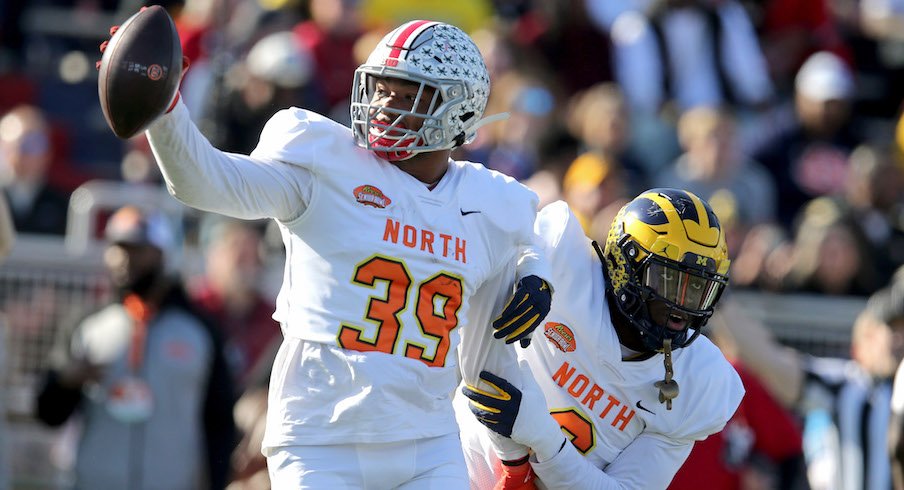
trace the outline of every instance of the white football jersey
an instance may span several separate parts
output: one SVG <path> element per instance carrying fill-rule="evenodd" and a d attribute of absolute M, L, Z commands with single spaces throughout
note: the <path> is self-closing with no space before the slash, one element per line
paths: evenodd
<path fill-rule="evenodd" d="M 285 338 L 273 369 L 265 446 L 399 441 L 457 432 L 450 397 L 458 382 L 456 350 L 475 290 L 499 273 L 512 274 L 517 261 L 519 274 L 549 276 L 533 227 L 538 199 L 534 193 L 513 179 L 474 163 L 450 161 L 448 170 L 433 191 L 407 173 L 355 145 L 350 129 L 315 113 L 296 108 L 280 111 L 267 123 L 257 147 L 249 157 L 220 153 L 192 139 L 200 137 L 181 107 L 150 129 L 151 141 L 173 194 L 191 205 L 239 217 L 275 216 L 287 250 L 284 278 L 273 317 L 280 322 Z M 185 183 L 184 166 L 195 164 L 195 183 Z M 491 328 L 487 323 L 468 328 Z"/>
<path fill-rule="evenodd" d="M 573 462 L 552 460 L 533 465 L 540 480 L 552 488 L 564 485 L 558 475 L 565 475 L 580 488 L 609 488 L 607 484 L 595 485 L 591 480 L 618 482 L 629 488 L 665 488 L 687 456 L 694 442 L 720 430 L 736 410 L 744 393 L 740 378 L 715 345 L 703 336 L 687 347 L 673 351 L 674 380 L 678 383 L 680 392 L 669 411 L 658 399 L 659 392 L 654 383 L 664 378 L 663 354 L 641 361 L 623 361 L 621 346 L 610 318 L 601 263 L 575 217 L 564 203 L 560 201 L 547 206 L 538 214 L 537 229 L 545 242 L 556 288 L 550 313 L 534 334 L 530 348 L 519 351 L 545 395 L 549 412 L 559 422 L 574 447 L 597 471 L 583 482 L 580 467 L 568 468 Z M 458 399 L 457 408 L 459 418 L 466 425 L 463 436 L 466 456 L 473 479 L 488 482 L 487 474 L 498 471 L 482 431 L 474 429 L 475 419 Z M 551 473 L 543 470 L 548 466 L 557 466 Z M 638 444 L 631 452 L 625 450 L 632 444 Z M 474 488 L 483 488 L 485 484 L 475 483 Z"/>

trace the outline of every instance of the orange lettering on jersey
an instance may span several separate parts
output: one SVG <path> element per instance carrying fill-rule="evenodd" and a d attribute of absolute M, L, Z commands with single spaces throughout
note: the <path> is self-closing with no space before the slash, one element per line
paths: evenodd
<path fill-rule="evenodd" d="M 576 368 L 570 367 L 568 363 L 564 362 L 557 371 L 557 372 L 553 374 L 552 379 L 558 383 L 560 387 L 564 387 L 564 386 L 576 370 Z"/>
<path fill-rule="evenodd" d="M 452 238 L 452 236 L 447 234 L 442 234 L 442 232 L 439 236 L 443 241 L 443 250 L 442 255 L 446 258 L 449 254 L 449 242 Z"/>
<path fill-rule="evenodd" d="M 422 230 L 421 235 L 421 244 L 420 249 L 423 251 L 428 251 L 430 254 L 434 253 L 433 247 L 434 233 L 428 230 Z"/>
<path fill-rule="evenodd" d="M 606 394 L 605 390 L 596 383 L 587 375 L 579 372 L 567 362 L 563 362 L 551 377 L 561 388 L 565 388 L 569 395 L 590 411 L 595 411 L 595 404 L 602 400 L 605 394 L 606 401 L 598 415 L 600 419 L 608 419 L 611 426 L 621 431 L 625 429 L 636 413 L 629 404 L 624 404 L 616 397 L 610 394 Z M 612 409 L 620 407 L 617 411 Z"/>
<path fill-rule="evenodd" d="M 620 410 L 611 423 L 612 426 L 617 428 L 622 432 L 633 417 L 634 417 L 635 411 L 625 404 Z"/>
<path fill-rule="evenodd" d="M 609 394 L 607 398 L 609 402 L 599 415 L 601 419 L 605 418 L 613 407 L 622 403 L 615 397 Z"/>
<path fill-rule="evenodd" d="M 467 263 L 466 254 L 466 241 L 455 236 L 455 259 L 462 263 Z"/>
<path fill-rule="evenodd" d="M 569 394 L 578 399 L 589 384 L 589 378 L 583 374 L 579 374 L 571 384 L 567 390 Z"/>
<path fill-rule="evenodd" d="M 467 263 L 466 248 L 466 240 L 449 234 L 439 233 L 425 229 L 420 229 L 412 225 L 404 224 L 390 218 L 386 218 L 382 240 L 394 244 L 400 244 L 408 248 L 416 249 L 455 260 L 462 263 Z M 442 240 L 442 247 L 434 247 L 437 236 Z"/>
<path fill-rule="evenodd" d="M 604 393 L 604 390 L 596 384 L 593 384 L 589 392 L 585 398 L 580 403 L 588 407 L 588 409 L 593 410 L 595 403 L 601 398 Z"/>
<path fill-rule="evenodd" d="M 406 224 L 403 228 L 403 245 L 410 248 L 414 248 L 417 243 L 417 231 L 414 227 Z"/>

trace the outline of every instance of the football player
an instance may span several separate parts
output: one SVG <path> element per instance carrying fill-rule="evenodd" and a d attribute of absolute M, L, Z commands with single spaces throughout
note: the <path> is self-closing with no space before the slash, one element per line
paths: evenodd
<path fill-rule="evenodd" d="M 603 248 L 586 238 L 577 219 L 564 202 L 551 203 L 538 214 L 537 229 L 545 241 L 557 294 L 543 328 L 542 342 L 538 333 L 528 349 L 519 351 L 524 375 L 508 379 L 486 370 L 479 377 L 492 388 L 463 386 L 458 410 L 466 458 L 475 488 L 490 488 L 496 482 L 518 472 L 524 481 L 531 481 L 533 471 L 541 484 L 550 488 L 610 489 L 619 488 L 665 489 L 690 452 L 695 441 L 721 430 L 740 403 L 744 390 L 738 375 L 716 347 L 700 334 L 726 286 L 729 262 L 723 229 L 708 203 L 688 192 L 675 189 L 652 189 L 629 201 L 616 216 Z M 493 430 L 489 434 L 506 436 L 532 449 L 529 465 L 514 471 L 487 450 L 489 437 L 480 422 Z"/>
<path fill-rule="evenodd" d="M 462 30 L 444 23 L 422 20 L 405 23 L 385 36 L 354 76 L 351 98 L 351 129 L 305 109 L 293 108 L 276 113 L 263 129 L 258 146 L 249 156 L 219 152 L 199 133 L 182 102 L 148 128 L 149 141 L 172 195 L 195 208 L 246 219 L 275 218 L 287 249 L 285 272 L 274 315 L 285 335 L 272 371 L 264 448 L 274 488 L 467 488 L 468 482 L 451 397 L 458 382 L 457 346 L 474 338 L 463 350 L 480 343 L 492 322 L 496 336 L 508 343 L 525 338 L 547 313 L 551 299 L 548 267 L 533 228 L 538 201 L 537 195 L 511 178 L 474 163 L 450 160 L 451 150 L 472 140 L 481 126 L 495 119 L 483 117 L 491 82 L 478 47 Z M 515 296 L 494 323 L 484 306 L 470 310 L 488 287 L 508 285 L 517 272 Z M 484 296 L 495 303 L 495 290 Z"/>

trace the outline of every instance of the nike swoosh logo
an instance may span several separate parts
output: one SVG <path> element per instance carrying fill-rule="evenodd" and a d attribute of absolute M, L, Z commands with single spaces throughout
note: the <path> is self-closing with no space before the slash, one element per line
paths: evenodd
<path fill-rule="evenodd" d="M 460 208 L 461 215 L 464 216 L 471 214 L 477 213 L 481 213 L 481 210 L 465 211 L 461 209 Z"/>
<path fill-rule="evenodd" d="M 639 399 L 636 403 L 637 408 L 641 409 L 642 410 L 655 415 L 655 413 L 641 405 L 641 401 Z"/>

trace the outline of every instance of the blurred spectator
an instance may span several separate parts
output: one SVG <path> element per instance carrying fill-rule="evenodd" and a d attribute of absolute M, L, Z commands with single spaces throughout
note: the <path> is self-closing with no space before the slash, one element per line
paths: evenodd
<path fill-rule="evenodd" d="M 7 203 L 4 199 L 0 199 L 0 262 L 2 262 L 11 252 L 16 240 L 16 231 L 14 227 L 13 218 Z"/>
<path fill-rule="evenodd" d="M 904 42 L 904 4 L 899 0 L 873 0 L 843 1 L 835 0 L 829 3 L 835 8 L 835 15 L 844 29 L 845 42 L 853 53 L 858 84 L 862 88 L 858 92 L 858 114 L 865 117 L 888 118 L 895 117 L 904 94 L 904 57 L 901 50 Z"/>
<path fill-rule="evenodd" d="M 64 234 L 68 209 L 68 195 L 54 188 L 48 181 L 48 172 L 52 157 L 52 151 L 49 126 L 41 110 L 33 106 L 17 106 L 0 119 L 0 184 L 3 188 L 3 193 L 12 213 L 16 230 L 23 233 Z"/>
<path fill-rule="evenodd" d="M 237 427 L 242 435 L 241 439 L 232 456 L 233 477 L 226 490 L 267 490 L 271 489 L 266 459 L 261 452 L 265 428 L 268 391 L 266 387 L 258 387 L 247 390 L 236 403 L 234 413 Z"/>
<path fill-rule="evenodd" d="M 830 52 L 819 52 L 809 57 L 797 74 L 795 82 L 795 121 L 786 130 L 764 146 L 755 150 L 754 159 L 763 164 L 773 175 L 781 197 L 779 201 L 778 218 L 783 225 L 789 226 L 797 213 L 806 201 L 815 197 L 841 193 L 848 175 L 848 159 L 852 151 L 861 141 L 855 134 L 851 119 L 852 101 L 854 94 L 854 80 L 850 69 L 842 59 Z"/>
<path fill-rule="evenodd" d="M 879 273 L 875 255 L 861 229 L 851 216 L 845 215 L 835 202 L 828 198 L 818 198 L 807 204 L 802 211 L 794 237 L 790 267 L 784 281 L 784 289 L 791 291 L 841 295 L 870 295 L 884 283 Z"/>
<path fill-rule="evenodd" d="M 3 394 L 3 390 L 0 390 L 0 490 L 7 490 L 11 489 L 9 459 L 7 455 L 9 450 L 8 445 L 9 438 L 6 434 L 6 413 Z M 10 252 L 15 241 L 15 233 L 10 213 L 5 200 L 0 199 L 0 262 L 2 262 Z M 6 378 L 7 364 L 6 349 L 7 342 L 6 333 L 6 318 L 0 311 L 0 385 Z"/>
<path fill-rule="evenodd" d="M 549 85 L 533 76 L 512 70 L 493 81 L 493 86 L 485 113 L 489 115 L 506 112 L 510 114 L 508 119 L 486 127 L 479 133 L 474 143 L 457 149 L 454 158 L 482 162 L 489 168 L 499 171 L 520 180 L 530 177 L 539 167 L 539 158 L 540 146 L 547 131 L 555 125 L 555 97 Z"/>
<path fill-rule="evenodd" d="M 688 190 L 708 200 L 719 190 L 727 191 L 734 199 L 737 219 L 746 227 L 774 220 L 777 201 L 775 184 L 767 170 L 741 153 L 736 141 L 734 120 L 729 112 L 711 108 L 699 107 L 688 111 L 681 116 L 678 123 L 679 140 L 685 151 L 673 164 L 659 172 L 653 182 L 654 187 L 674 186 Z"/>
<path fill-rule="evenodd" d="M 807 57 L 817 51 L 831 51 L 845 58 L 850 57 L 849 48 L 844 42 L 831 14 L 827 0 L 742 0 L 756 28 L 772 79 L 778 91 L 783 93 L 793 91 L 793 77 Z"/>
<path fill-rule="evenodd" d="M 415 19 L 427 19 L 449 23 L 456 26 L 469 33 L 488 25 L 492 19 L 493 9 L 492 0 L 459 0 L 455 1 L 441 0 L 342 0 L 351 6 L 358 6 L 364 21 L 369 28 L 385 31 L 396 25 Z"/>
<path fill-rule="evenodd" d="M 348 84 L 359 64 L 354 55 L 355 44 L 364 32 L 360 21 L 359 6 L 360 0 L 310 0 L 310 19 L 302 22 L 294 27 L 294 35 L 303 48 L 312 55 L 314 64 L 313 73 L 323 92 L 329 112 L 325 113 L 340 122 L 348 122 L 349 88 Z"/>
<path fill-rule="evenodd" d="M 779 344 L 765 326 L 743 314 L 735 305 L 727 305 L 713 317 L 712 326 L 728 337 L 738 346 L 738 358 L 758 376 L 773 395 L 804 418 L 804 452 L 807 464 L 809 484 L 814 490 L 831 489 L 887 489 L 891 487 L 890 467 L 887 448 L 887 435 L 893 374 L 904 356 L 904 293 L 901 288 L 887 288 L 873 294 L 856 320 L 851 335 L 851 358 L 820 358 L 809 356 Z"/>
<path fill-rule="evenodd" d="M 272 365 L 278 350 L 278 343 L 268 350 L 253 371 L 249 375 L 248 386 L 236 403 L 234 411 L 234 418 L 241 437 L 232 455 L 232 480 L 226 490 L 267 490 L 271 489 L 266 459 L 261 451 L 265 429 L 267 406 L 268 388 Z"/>
<path fill-rule="evenodd" d="M 37 417 L 52 426 L 64 423 L 78 409 L 84 422 L 76 454 L 75 481 L 76 488 L 224 488 L 235 427 L 232 418 L 233 394 L 230 378 L 216 333 L 195 312 L 178 283 L 166 276 L 164 251 L 171 237 L 160 219 L 128 206 L 111 215 L 104 234 L 109 244 L 104 253 L 104 262 L 119 300 L 84 318 L 60 340 L 52 356 L 51 367 L 36 398 Z"/>
<path fill-rule="evenodd" d="M 621 169 L 629 197 L 649 188 L 646 171 L 648 167 L 631 148 L 631 120 L 623 91 L 614 83 L 609 82 L 596 85 L 575 95 L 570 99 L 566 116 L 569 129 L 579 141 L 583 151 L 596 153 L 600 157 L 610 161 Z"/>
<path fill-rule="evenodd" d="M 747 230 L 737 250 L 732 256 L 731 284 L 739 288 L 757 288 L 769 291 L 777 291 L 782 289 L 784 279 L 790 269 L 790 265 L 793 246 L 786 231 L 780 225 L 769 223 L 755 226 Z"/>
<path fill-rule="evenodd" d="M 577 157 L 570 165 L 563 180 L 562 189 L 564 198 L 578 219 L 584 231 L 594 239 L 605 238 L 613 218 L 620 208 L 631 199 L 622 170 L 617 163 L 595 152 L 588 152 Z M 593 220 L 604 208 L 609 210 L 608 223 L 601 223 L 600 235 L 594 235 Z"/>
<path fill-rule="evenodd" d="M 498 11 L 496 23 L 515 44 L 525 59 L 522 64 L 538 65 L 541 61 L 556 78 L 557 83 L 566 94 L 573 94 L 599 83 L 612 80 L 609 39 L 606 33 L 599 30 L 588 16 L 585 0 L 561 0 L 536 2 L 520 1 L 495 1 Z"/>
<path fill-rule="evenodd" d="M 880 279 L 883 283 L 890 280 L 892 271 L 904 264 L 904 167 L 887 148 L 874 145 L 861 145 L 852 152 L 849 162 L 850 168 L 843 195 L 836 200 L 843 212 L 851 216 L 861 229 L 873 249 L 878 269 L 881 274 Z"/>
<path fill-rule="evenodd" d="M 890 406 L 891 410 L 891 415 L 888 434 L 889 438 L 888 444 L 891 463 L 893 486 L 894 490 L 900 490 L 904 489 L 904 360 L 899 364 L 894 377 L 893 386 Z"/>
<path fill-rule="evenodd" d="M 802 485 L 806 477 L 802 448 L 801 428 L 792 414 L 774 398 L 754 375 L 739 362 L 733 361 L 733 365 L 744 385 L 745 394 L 738 409 L 723 430 L 702 441 L 696 442 L 689 456 L 668 487 L 670 490 L 710 488 L 724 490 L 740 490 L 765 489 L 788 490 L 806 487 Z"/>
<path fill-rule="evenodd" d="M 745 395 L 738 409 L 722 431 L 696 443 L 690 455 L 669 486 L 670 490 L 708 488 L 748 490 L 761 489 L 805 489 L 806 473 L 802 449 L 802 430 L 795 416 L 770 393 L 756 374 L 750 371 L 738 358 L 739 347 L 723 329 L 712 329 L 705 333 L 720 349 L 738 373 L 745 387 Z"/>
<path fill-rule="evenodd" d="M 266 36 L 255 43 L 244 60 L 231 66 L 225 76 L 222 99 L 213 102 L 219 104 L 217 122 L 218 130 L 211 135 L 211 143 L 226 151 L 247 153 L 254 149 L 265 124 L 272 114 L 280 110 L 294 106 L 302 106 L 324 114 L 331 108 L 324 101 L 317 85 L 311 82 L 316 70 L 312 56 L 298 41 L 291 31 L 280 31 Z"/>
<path fill-rule="evenodd" d="M 148 184 L 157 186 L 161 186 L 163 180 L 152 153 L 146 136 L 142 133 L 133 137 L 126 141 L 126 150 L 120 165 L 121 178 L 125 182 L 135 184 Z"/>
<path fill-rule="evenodd" d="M 281 338 L 279 326 L 271 317 L 276 306 L 261 294 L 258 288 L 262 273 L 262 233 L 254 223 L 208 215 L 206 223 L 202 223 L 201 240 L 204 247 L 206 262 L 205 274 L 191 288 L 191 295 L 202 309 L 214 320 L 224 339 L 226 358 L 234 377 L 237 392 L 243 391 L 248 381 L 248 376 L 261 360 L 268 347 Z"/>
<path fill-rule="evenodd" d="M 745 107 L 760 107 L 769 102 L 773 94 L 766 63 L 750 19 L 741 4 L 732 0 L 587 0 L 588 10 L 595 23 L 613 39 L 615 78 L 625 91 L 632 110 L 647 114 L 655 114 L 672 101 L 680 112 L 699 106 L 718 106 L 730 102 Z"/>
<path fill-rule="evenodd" d="M 9 451 L 8 444 L 9 438 L 7 434 L 6 423 L 7 416 L 2 391 L 0 391 L 0 490 L 9 490 L 11 483 L 11 469 L 9 465 L 9 459 L 7 455 Z M 6 347 L 7 343 L 6 328 L 6 320 L 4 316 L 0 316 L 0 382 L 5 381 L 7 366 Z"/>

